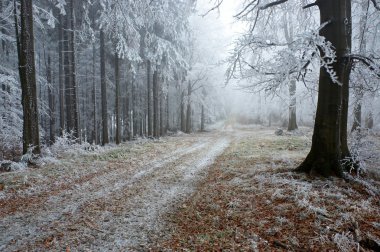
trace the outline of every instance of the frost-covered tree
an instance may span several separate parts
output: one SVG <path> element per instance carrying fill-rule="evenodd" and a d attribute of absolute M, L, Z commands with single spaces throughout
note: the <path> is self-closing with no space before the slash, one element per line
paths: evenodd
<path fill-rule="evenodd" d="M 350 154 L 347 145 L 347 127 L 349 78 L 353 59 L 358 58 L 351 54 L 351 37 L 352 31 L 351 0 L 338 0 L 334 1 L 324 0 L 319 0 L 305 5 L 302 9 L 319 8 L 320 20 L 320 27 L 309 35 L 301 39 L 297 44 L 303 45 L 299 59 L 295 71 L 301 73 L 307 70 L 312 58 L 317 57 L 321 63 L 319 79 L 319 88 L 317 109 L 311 150 L 304 162 L 298 167 L 297 171 L 319 174 L 325 176 L 343 176 L 343 170 L 341 160 L 349 158 Z M 286 0 L 272 1 L 264 1 L 253 0 L 245 2 L 242 10 L 237 16 L 252 17 L 251 33 L 255 29 L 257 20 L 269 15 L 282 4 L 290 1 Z M 240 61 L 240 49 L 238 44 L 236 52 L 237 57 L 228 74 L 234 73 L 238 65 L 243 63 L 249 65 L 255 72 L 272 74 L 273 69 L 259 70 L 256 65 Z M 247 34 L 248 39 L 243 41 L 246 48 L 260 44 L 269 48 L 273 45 L 272 40 L 258 38 L 250 39 L 251 34 Z M 272 80 L 275 85 L 282 78 L 286 78 L 293 69 L 288 68 L 294 64 L 280 66 L 273 62 L 274 71 L 285 68 L 285 73 Z M 312 49 L 305 51 L 305 46 Z"/>
<path fill-rule="evenodd" d="M 19 28 L 16 1 L 14 6 L 15 18 L 16 39 L 18 55 L 18 62 L 20 82 L 21 82 L 23 114 L 23 152 L 24 154 L 28 152 L 29 148 L 33 148 L 33 153 L 38 154 L 40 153 L 40 143 L 37 96 L 36 76 L 35 63 L 33 17 L 33 4 L 31 0 L 22 0 L 20 4 L 20 32 Z"/>

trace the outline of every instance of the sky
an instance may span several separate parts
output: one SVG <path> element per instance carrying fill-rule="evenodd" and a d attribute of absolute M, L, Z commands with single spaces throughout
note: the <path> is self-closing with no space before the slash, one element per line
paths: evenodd
<path fill-rule="evenodd" d="M 226 107 L 228 107 L 228 113 L 235 113 L 245 111 L 248 113 L 253 112 L 248 108 L 260 100 L 256 95 L 241 90 L 238 86 L 236 81 L 232 80 L 226 86 L 225 79 L 225 73 L 227 68 L 227 64 L 215 65 L 225 60 L 229 55 L 229 53 L 233 48 L 233 43 L 244 30 L 245 26 L 244 24 L 235 20 L 233 16 L 238 13 L 240 5 L 238 1 L 234 1 L 228 0 L 224 1 L 220 8 L 209 13 L 205 17 L 200 17 L 213 7 L 213 1 L 207 0 L 198 0 L 197 7 L 197 14 L 192 20 L 195 25 L 194 29 L 196 30 L 197 44 L 202 47 L 206 54 L 209 54 L 208 58 L 211 60 L 211 64 L 215 64 L 214 70 L 217 75 L 214 80 L 216 85 L 221 86 L 221 92 L 224 96 Z"/>

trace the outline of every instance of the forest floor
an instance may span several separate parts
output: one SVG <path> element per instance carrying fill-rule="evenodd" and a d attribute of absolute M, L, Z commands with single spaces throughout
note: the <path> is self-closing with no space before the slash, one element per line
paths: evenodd
<path fill-rule="evenodd" d="M 0 251 L 221 251 L 320 251 L 327 250 L 354 251 L 374 248 L 380 241 L 380 176 L 375 171 L 362 178 L 350 177 L 349 182 L 339 179 L 312 178 L 292 171 L 303 159 L 310 148 L 311 130 L 302 129 L 293 134 L 275 135 L 274 130 L 255 127 L 223 130 L 187 135 L 182 134 L 153 141 L 143 140 L 98 150 L 82 152 L 62 151 L 58 160 L 21 171 L 0 174 Z M 380 153 L 379 136 L 373 136 L 378 153 Z M 368 169 L 376 171 L 378 163 Z"/>

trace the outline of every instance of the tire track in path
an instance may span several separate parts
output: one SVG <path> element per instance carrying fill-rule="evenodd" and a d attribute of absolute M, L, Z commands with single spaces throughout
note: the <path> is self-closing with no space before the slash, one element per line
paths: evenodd
<path fill-rule="evenodd" d="M 99 251 L 128 250 L 139 250 L 139 246 L 146 246 L 151 238 L 158 235 L 164 228 L 164 224 L 160 220 L 160 215 L 168 211 L 172 206 L 193 191 L 195 185 L 202 177 L 202 173 L 229 144 L 232 137 L 215 134 L 205 135 L 202 139 L 185 147 L 159 157 L 152 161 L 147 162 L 131 172 L 120 169 L 111 170 L 111 174 L 104 174 L 97 176 L 82 184 L 74 185 L 70 188 L 48 198 L 44 202 L 0 218 L 0 251 L 32 250 L 39 251 L 45 249 L 61 251 L 67 248 L 82 250 L 90 249 Z"/>

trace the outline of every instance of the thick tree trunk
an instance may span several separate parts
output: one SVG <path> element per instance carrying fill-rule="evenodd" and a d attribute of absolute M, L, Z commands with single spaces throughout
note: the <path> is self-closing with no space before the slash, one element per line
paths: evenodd
<path fill-rule="evenodd" d="M 159 81 L 159 77 L 158 70 L 155 70 L 153 76 L 153 136 L 156 138 L 158 138 L 160 134 L 159 125 Z"/>
<path fill-rule="evenodd" d="M 120 131 L 120 106 L 119 102 L 120 96 L 120 81 L 119 62 L 119 57 L 117 52 L 115 50 L 115 84 L 116 88 L 115 99 L 115 103 L 116 123 L 116 144 L 120 144 L 121 140 Z"/>
<path fill-rule="evenodd" d="M 64 39 L 63 34 L 64 27 L 63 26 L 64 19 L 63 15 L 59 14 L 59 23 L 57 27 L 58 27 L 58 46 L 59 56 L 58 54 L 59 62 L 58 66 L 59 68 L 59 92 L 60 124 L 60 132 L 61 136 L 62 134 L 65 130 L 65 88 L 64 79 L 65 81 L 64 74 L 64 57 L 63 53 L 64 43 L 66 43 L 62 40 Z"/>
<path fill-rule="evenodd" d="M 109 144 L 108 127 L 108 123 L 107 102 L 107 86 L 106 82 L 105 61 L 105 48 L 104 33 L 101 29 L 100 32 L 100 61 L 101 83 L 101 90 L 102 118 L 102 145 Z"/>
<path fill-rule="evenodd" d="M 49 122 L 50 128 L 49 127 L 50 135 L 50 143 L 48 144 L 53 144 L 55 140 L 55 103 L 54 90 L 52 80 L 51 67 L 51 63 L 50 54 L 48 57 L 48 63 L 46 71 L 47 79 L 48 85 L 49 83 L 48 90 L 48 96 L 49 108 L 49 112 L 50 124 Z"/>
<path fill-rule="evenodd" d="M 290 101 L 289 110 L 289 114 L 288 131 L 290 131 L 298 129 L 296 113 L 296 82 L 295 80 L 291 80 L 291 81 L 289 84 L 289 93 Z"/>
<path fill-rule="evenodd" d="M 303 162 L 297 169 L 299 171 L 326 176 L 343 176 L 343 170 L 341 164 L 341 146 L 347 143 L 342 143 L 341 130 L 342 116 L 346 116 L 342 114 L 342 86 L 332 82 L 330 76 L 322 66 L 320 71 L 318 101 L 311 151 Z M 319 33 L 330 41 L 336 50 L 337 62 L 333 64 L 333 68 L 338 76 L 338 80 L 344 85 L 348 85 L 349 60 L 345 56 L 350 53 L 351 45 L 351 0 L 320 0 L 318 3 L 320 9 L 321 19 L 321 24 L 328 23 Z"/>
<path fill-rule="evenodd" d="M 350 170 L 352 165 L 353 165 L 350 151 L 349 151 L 347 139 L 348 137 L 348 118 L 349 96 L 349 81 L 351 69 L 351 64 L 350 60 L 346 58 L 344 62 L 345 67 L 343 70 L 344 75 L 342 81 L 343 86 L 342 87 L 342 108 L 341 112 L 340 131 L 341 156 L 341 160 L 342 160 L 346 170 Z M 349 43 L 350 48 L 352 43 Z"/>
<path fill-rule="evenodd" d="M 65 85 L 66 117 L 67 125 L 67 129 L 73 132 L 73 136 L 78 139 L 79 137 L 79 126 L 78 115 L 77 96 L 76 77 L 75 68 L 76 70 L 75 61 L 75 38 L 74 11 L 74 0 L 70 0 L 68 4 L 68 9 L 65 20 L 64 25 L 65 29 L 64 34 L 64 63 Z"/>
<path fill-rule="evenodd" d="M 33 5 L 32 0 L 21 0 L 20 10 L 21 22 L 21 30 L 20 35 L 18 31 L 17 14 L 17 10 L 15 9 L 16 31 L 17 49 L 18 49 L 19 71 L 22 92 L 23 122 L 23 154 L 27 153 L 29 147 L 33 146 L 33 153 L 38 154 L 40 153 L 39 123 L 38 118 L 38 114 L 37 93 L 35 65 L 34 46 L 33 14 Z"/>

